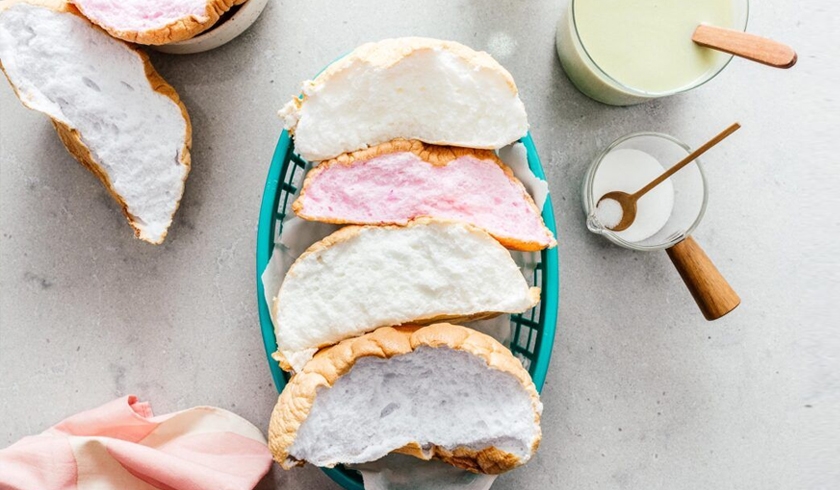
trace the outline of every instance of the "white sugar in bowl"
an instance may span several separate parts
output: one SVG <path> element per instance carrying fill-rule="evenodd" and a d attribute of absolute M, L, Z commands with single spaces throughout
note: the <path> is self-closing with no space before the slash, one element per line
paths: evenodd
<path fill-rule="evenodd" d="M 589 230 L 606 238 L 619 246 L 640 251 L 652 251 L 670 248 L 691 234 L 703 217 L 708 197 L 708 191 L 701 163 L 698 158 L 645 195 L 639 200 L 636 220 L 626 231 L 616 232 L 609 229 L 610 224 L 604 221 L 616 220 L 610 209 L 602 205 L 600 212 L 597 205 L 601 197 L 611 191 L 636 192 L 692 152 L 687 145 L 668 135 L 648 132 L 628 135 L 615 141 L 598 156 L 589 168 L 584 179 L 582 202 Z M 620 208 L 617 219 L 620 220 Z"/>

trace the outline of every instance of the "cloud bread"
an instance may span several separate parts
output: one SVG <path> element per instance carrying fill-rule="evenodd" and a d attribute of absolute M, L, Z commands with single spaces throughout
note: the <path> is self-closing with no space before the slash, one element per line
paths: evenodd
<path fill-rule="evenodd" d="M 321 161 L 398 138 L 415 139 L 434 144 L 485 149 L 497 149 L 516 141 L 527 134 L 528 124 L 525 110 L 511 75 L 487 53 L 475 51 L 459 43 L 425 38 L 398 38 L 365 44 L 331 65 L 315 79 L 304 83 L 302 99 L 295 98 L 280 111 L 287 128 L 294 134 L 296 150 L 309 161 Z"/>
<path fill-rule="evenodd" d="M 430 145 L 414 140 L 396 140 L 345 155 L 322 163 L 307 174 L 301 194 L 293 205 L 294 212 L 303 219 L 340 224 L 405 224 L 412 219 L 424 216 L 463 221 L 482 228 L 508 248 L 529 251 L 535 251 L 556 245 L 553 235 L 546 227 L 533 200 L 513 173 L 492 151 Z"/>
<path fill-rule="evenodd" d="M 429 323 L 445 319 L 486 318 L 501 313 L 516 313 L 531 309 L 539 300 L 539 288 L 530 288 L 507 250 L 482 229 L 463 223 L 421 218 L 403 226 L 347 226 L 313 245 L 297 259 L 288 272 L 273 304 L 278 351 L 276 355 L 283 369 L 299 371 L 318 349 L 380 327 L 410 323 Z"/>
<path fill-rule="evenodd" d="M 112 37 L 86 20 L 73 6 L 58 0 L 8 1 L 0 5 L 0 65 L 23 104 L 50 117 L 60 138 L 71 154 L 101 180 L 121 207 L 137 237 L 151 243 L 162 244 L 179 203 L 190 167 L 191 126 L 188 115 L 175 90 L 157 74 L 145 54 Z"/>
<path fill-rule="evenodd" d="M 305 463 L 330 467 L 340 463 L 355 464 L 376 460 L 391 452 L 403 453 L 427 460 L 433 457 L 470 471 L 492 474 L 502 473 L 527 462 L 539 446 L 541 435 L 539 424 L 542 407 L 530 376 L 515 357 L 495 339 L 465 327 L 448 324 L 437 324 L 426 327 L 386 327 L 322 350 L 292 379 L 280 396 L 272 414 L 269 431 L 269 446 L 276 460 L 286 469 Z"/>
<path fill-rule="evenodd" d="M 213 26 L 223 14 L 236 5 L 243 4 L 247 0 L 71 0 L 85 16 L 115 37 L 131 42 L 148 45 L 159 45 L 172 43 L 189 39 Z"/>

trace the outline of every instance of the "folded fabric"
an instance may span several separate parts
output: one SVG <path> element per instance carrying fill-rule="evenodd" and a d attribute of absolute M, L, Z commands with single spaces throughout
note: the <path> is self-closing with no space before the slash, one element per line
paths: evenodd
<path fill-rule="evenodd" d="M 154 417 L 149 403 L 138 401 L 136 396 L 126 396 L 94 409 L 72 416 L 39 435 L 27 437 L 0 452 L 0 490 L 87 490 L 98 489 L 143 490 L 251 490 L 269 470 L 272 459 L 262 432 L 244 419 L 228 411 L 212 407 L 198 407 L 162 416 Z"/>

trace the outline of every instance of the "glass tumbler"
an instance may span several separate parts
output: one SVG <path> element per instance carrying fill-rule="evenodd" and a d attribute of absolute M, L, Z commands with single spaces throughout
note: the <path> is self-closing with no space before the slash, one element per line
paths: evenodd
<path fill-rule="evenodd" d="M 688 85 L 676 86 L 664 91 L 656 92 L 649 92 L 628 86 L 605 71 L 592 59 L 583 43 L 576 24 L 575 10 L 576 5 L 587 0 L 570 0 L 569 7 L 558 22 L 556 34 L 556 48 L 564 70 L 575 86 L 583 93 L 593 99 L 606 104 L 621 106 L 637 104 L 650 100 L 689 91 L 704 84 L 719 74 L 732 59 L 732 55 L 721 56 L 715 66 Z M 749 14 L 749 0 L 732 0 L 732 24 L 724 27 L 746 31 Z M 617 37 L 614 42 L 623 42 Z"/>

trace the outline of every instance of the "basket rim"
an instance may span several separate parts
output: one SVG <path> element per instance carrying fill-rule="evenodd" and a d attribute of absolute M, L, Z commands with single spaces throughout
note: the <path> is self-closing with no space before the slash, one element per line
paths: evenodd
<path fill-rule="evenodd" d="M 263 275 L 274 250 L 274 233 L 280 196 L 280 183 L 283 178 L 289 161 L 286 157 L 292 144 L 292 138 L 287 130 L 283 130 L 278 140 L 267 175 L 260 207 L 256 247 L 256 288 L 260 327 L 267 360 L 274 384 L 279 394 L 287 383 L 286 375 L 271 356 L 276 351 L 276 339 L 262 280 Z M 534 349 L 533 383 L 539 393 L 544 385 L 553 349 L 559 306 L 559 244 L 553 248 L 541 251 L 541 260 L 544 265 L 540 312 L 541 334 Z M 518 141 L 525 146 L 529 168 L 541 180 L 546 181 L 545 173 L 530 132 Z M 346 489 L 363 490 L 360 480 L 351 475 L 348 471 L 338 468 L 321 468 L 330 478 Z M 557 239 L 555 216 L 550 193 L 546 196 L 541 215 L 546 225 Z"/>

